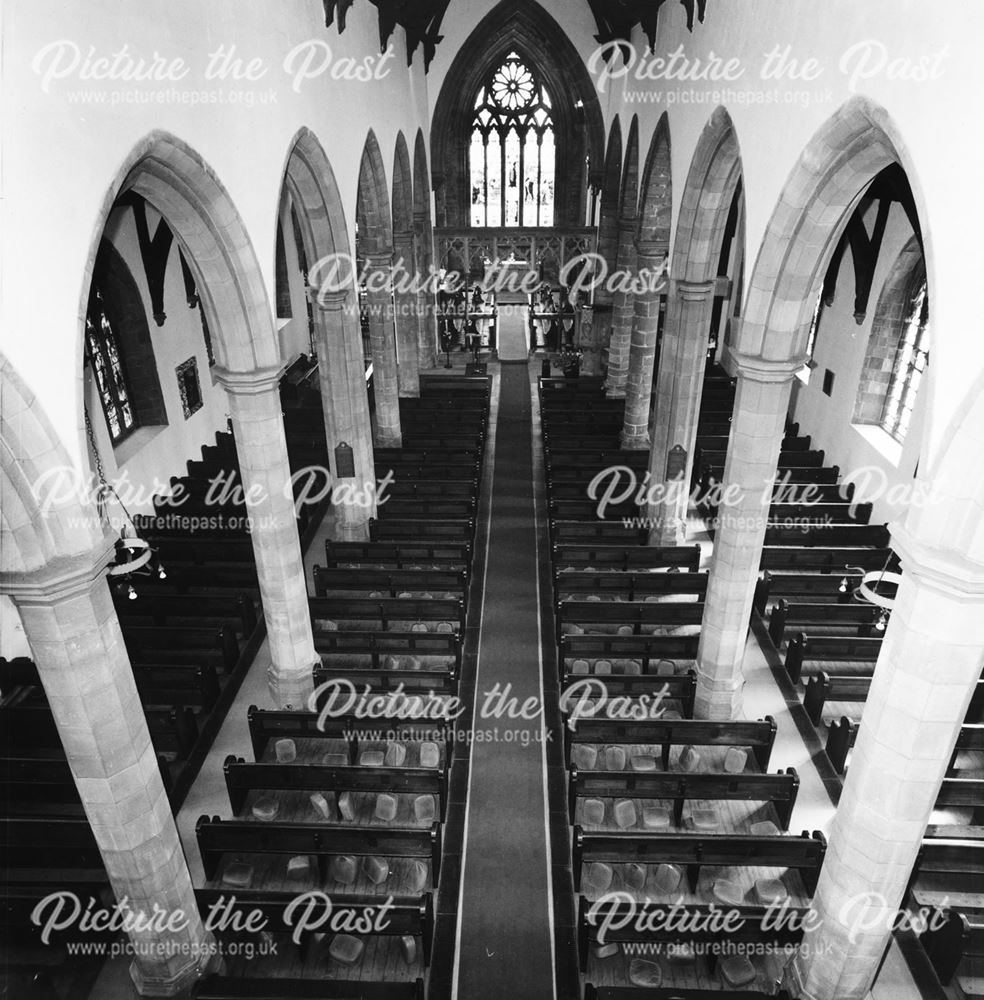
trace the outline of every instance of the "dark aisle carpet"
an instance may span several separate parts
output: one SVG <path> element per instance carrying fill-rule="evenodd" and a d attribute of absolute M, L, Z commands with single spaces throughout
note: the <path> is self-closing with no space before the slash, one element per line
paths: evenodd
<path fill-rule="evenodd" d="M 496 441 L 488 563 L 481 637 L 475 727 L 489 738 L 473 742 L 463 876 L 457 997 L 463 1000 L 548 1000 L 554 993 L 550 923 L 541 718 L 482 718 L 486 693 L 508 686 L 517 706 L 540 696 L 536 540 L 534 516 L 530 381 L 526 363 L 502 365 Z"/>

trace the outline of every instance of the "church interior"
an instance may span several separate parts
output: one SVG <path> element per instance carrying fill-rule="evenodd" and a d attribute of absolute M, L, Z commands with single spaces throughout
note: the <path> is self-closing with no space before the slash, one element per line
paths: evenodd
<path fill-rule="evenodd" d="M 984 6 L 969 0 L 291 0 L 12 2 L 4 5 L 0 315 L 0 997 L 4 1000 L 502 1000 L 963 1000 L 984 995 L 984 363 L 975 357 L 980 257 L 967 249 L 984 211 L 964 190 L 982 150 L 975 117 Z"/>

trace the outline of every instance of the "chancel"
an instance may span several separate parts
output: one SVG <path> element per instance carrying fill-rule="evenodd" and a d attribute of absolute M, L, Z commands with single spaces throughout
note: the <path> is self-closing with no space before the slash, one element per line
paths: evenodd
<path fill-rule="evenodd" d="M 981 201 L 967 193 L 982 151 L 975 123 L 984 7 L 973 0 L 835 0 L 321 0 L 70 5 L 10 0 L 5 11 L 0 332 L 0 758 L 3 925 L 0 997 L 21 1000 L 502 1000 L 956 1000 L 984 996 L 984 826 L 984 363 L 979 345 Z"/>

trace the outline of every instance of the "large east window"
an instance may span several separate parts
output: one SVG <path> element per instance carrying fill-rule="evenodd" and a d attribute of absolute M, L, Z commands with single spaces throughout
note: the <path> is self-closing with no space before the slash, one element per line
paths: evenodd
<path fill-rule="evenodd" d="M 928 361 L 928 305 L 927 286 L 924 281 L 913 301 L 911 313 L 905 320 L 896 355 L 891 379 L 885 401 L 880 425 L 899 443 L 903 441 L 909 426 L 918 389 Z"/>
<path fill-rule="evenodd" d="M 555 139 L 551 100 L 546 88 L 515 51 L 510 53 L 479 90 L 475 103 L 470 148 L 471 222 L 472 226 L 552 226 L 554 219 Z"/>
<path fill-rule="evenodd" d="M 99 396 L 113 443 L 119 442 L 136 429 L 137 423 L 126 373 L 123 363 L 118 339 L 106 312 L 103 297 L 98 287 L 94 287 L 93 293 L 90 297 L 85 326 L 87 351 L 94 375 Z"/>

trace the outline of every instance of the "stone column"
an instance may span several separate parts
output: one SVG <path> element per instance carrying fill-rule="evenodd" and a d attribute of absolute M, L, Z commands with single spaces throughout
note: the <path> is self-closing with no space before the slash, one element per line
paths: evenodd
<path fill-rule="evenodd" d="M 605 392 L 609 398 L 625 398 L 629 372 L 629 359 L 634 313 L 634 293 L 626 287 L 629 283 L 624 275 L 630 275 L 634 279 L 636 271 L 635 219 L 620 219 L 618 231 L 618 250 L 616 270 L 619 275 L 618 287 L 614 290 L 612 298 L 612 329 L 609 347 L 609 361 Z"/>
<path fill-rule="evenodd" d="M 714 281 L 694 282 L 675 281 L 670 286 L 656 382 L 656 412 L 649 467 L 651 484 L 663 484 L 663 491 L 654 491 L 657 501 L 647 506 L 647 514 L 651 519 L 650 544 L 666 546 L 681 545 L 686 541 L 687 512 L 697 427 L 713 303 Z"/>
<path fill-rule="evenodd" d="M 249 372 L 233 372 L 214 368 L 215 378 L 227 391 L 248 515 L 252 518 L 251 534 L 271 656 L 268 679 L 271 698 L 278 706 L 302 707 L 313 689 L 312 668 L 319 660 L 314 648 L 305 577 L 291 485 L 291 479 L 279 392 L 280 367 Z"/>
<path fill-rule="evenodd" d="M 438 366 L 438 333 L 436 303 L 436 290 L 431 272 L 433 261 L 433 249 L 431 231 L 428 220 L 419 216 L 415 221 L 415 262 L 416 266 L 415 279 L 417 283 L 418 353 L 418 362 L 420 370 L 428 370 Z"/>
<path fill-rule="evenodd" d="M 419 305 L 414 268 L 414 239 L 412 231 L 394 235 L 395 286 L 394 291 L 396 333 L 398 348 L 398 387 L 400 397 L 420 397 L 418 336 L 419 332 L 418 310 Z"/>
<path fill-rule="evenodd" d="M 594 307 L 589 304 L 584 304 L 579 307 L 580 312 L 577 344 L 582 353 L 581 373 L 595 376 L 601 374 L 601 347 L 599 343 L 598 330 L 594 321 Z"/>
<path fill-rule="evenodd" d="M 813 902 L 820 924 L 806 933 L 803 948 L 786 971 L 792 994 L 807 1000 L 861 1000 L 867 995 L 890 937 L 891 922 L 899 911 L 913 865 L 980 673 L 984 647 L 984 568 L 954 553 L 931 551 L 900 531 L 893 531 L 893 547 L 901 557 L 903 576 L 870 689 L 851 762 L 830 834 L 828 849 Z"/>
<path fill-rule="evenodd" d="M 368 255 L 366 265 L 366 278 L 371 350 L 373 361 L 373 384 L 376 420 L 376 445 L 385 448 L 398 448 L 402 446 L 399 406 L 399 388 L 392 298 L 390 288 L 390 278 L 392 271 L 391 254 Z"/>
<path fill-rule="evenodd" d="M 103 550 L 51 561 L 42 570 L 6 577 L 3 588 L 16 604 L 83 805 L 121 912 L 151 916 L 160 911 L 171 921 L 168 929 L 143 929 L 129 934 L 135 953 L 129 972 L 141 996 L 171 996 L 184 991 L 213 963 L 205 952 L 211 941 L 198 912 L 192 884 L 104 572 L 115 553 L 110 541 Z M 52 883 L 52 892 L 61 891 L 57 882 Z"/>
<path fill-rule="evenodd" d="M 647 243 L 637 246 L 637 276 L 645 279 L 645 290 L 637 292 L 634 297 L 634 317 L 628 366 L 628 376 L 624 424 L 621 439 L 622 449 L 645 449 L 650 446 L 649 425 L 653 383 L 653 372 L 658 329 L 660 300 L 662 292 L 660 277 L 666 254 L 666 245 Z"/>
<path fill-rule="evenodd" d="M 369 519 L 375 516 L 375 472 L 359 321 L 351 292 L 338 291 L 312 294 L 318 320 L 317 325 L 320 388 L 324 413 L 329 462 L 333 485 L 334 537 L 340 540 L 367 540 Z M 338 480 L 334 448 L 343 443 L 352 447 L 356 475 L 354 480 Z"/>
<path fill-rule="evenodd" d="M 772 362 L 739 357 L 735 407 L 722 488 L 723 500 L 719 507 L 698 655 L 695 718 L 729 720 L 740 716 L 743 682 L 742 665 L 750 619 L 754 587 L 757 579 L 793 377 L 802 363 Z"/>

